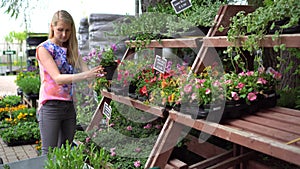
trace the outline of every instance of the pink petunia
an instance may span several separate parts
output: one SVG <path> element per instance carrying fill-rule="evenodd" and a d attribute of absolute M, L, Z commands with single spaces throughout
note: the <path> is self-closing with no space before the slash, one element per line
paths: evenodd
<path fill-rule="evenodd" d="M 86 143 L 89 143 L 91 139 L 90 137 L 87 137 L 85 140 Z"/>
<path fill-rule="evenodd" d="M 125 128 L 129 131 L 132 131 L 132 126 L 127 126 L 127 128 Z"/>
<path fill-rule="evenodd" d="M 134 162 L 134 166 L 137 168 L 141 166 L 139 165 L 141 165 L 139 160 Z"/>
<path fill-rule="evenodd" d="M 248 76 L 252 76 L 254 73 L 254 71 L 249 71 L 245 74 Z"/>
<path fill-rule="evenodd" d="M 257 96 L 255 93 L 251 92 L 252 93 L 248 93 L 247 98 L 248 100 L 252 101 L 256 100 Z"/>
<path fill-rule="evenodd" d="M 266 84 L 267 82 L 268 81 L 263 78 L 258 78 L 257 83 L 260 84 Z"/>
<path fill-rule="evenodd" d="M 117 79 L 119 82 L 122 78 L 122 74 L 118 73 Z"/>
<path fill-rule="evenodd" d="M 230 80 L 226 80 L 225 83 L 226 84 L 231 84 L 232 82 L 231 78 Z"/>
<path fill-rule="evenodd" d="M 236 93 L 238 92 L 231 92 L 231 95 L 234 100 L 239 100 L 240 98 L 238 94 Z"/>
<path fill-rule="evenodd" d="M 111 152 L 110 155 L 112 156 L 116 156 L 116 153 L 115 152 Z"/>
<path fill-rule="evenodd" d="M 244 84 L 240 82 L 239 82 L 237 86 L 236 87 L 236 88 L 241 89 L 246 85 Z"/>
<path fill-rule="evenodd" d="M 210 94 L 211 92 L 211 90 L 210 89 L 206 89 L 205 92 L 205 94 Z"/>
<path fill-rule="evenodd" d="M 192 90 L 192 85 L 190 84 L 186 85 L 184 88 L 184 92 L 186 93 L 190 93 Z"/>
<path fill-rule="evenodd" d="M 148 123 L 147 125 L 142 128 L 146 129 L 151 129 L 152 128 L 152 124 Z"/>

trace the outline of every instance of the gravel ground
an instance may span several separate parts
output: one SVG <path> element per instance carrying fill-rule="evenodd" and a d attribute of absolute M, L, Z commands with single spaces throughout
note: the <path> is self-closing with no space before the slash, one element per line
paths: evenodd
<path fill-rule="evenodd" d="M 11 75 L 7 76 L 0 76 L 0 96 L 9 95 L 17 95 L 17 86 L 14 81 L 15 81 L 16 77 L 16 75 Z"/>

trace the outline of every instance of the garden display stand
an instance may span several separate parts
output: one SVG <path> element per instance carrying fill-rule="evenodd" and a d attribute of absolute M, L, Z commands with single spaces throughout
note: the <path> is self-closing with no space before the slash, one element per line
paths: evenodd
<path fill-rule="evenodd" d="M 203 119 L 192 119 L 190 116 L 171 110 L 146 163 L 146 168 L 159 166 L 161 168 L 209 168 L 213 169 L 230 168 L 269 168 L 252 160 L 256 151 L 300 166 L 300 143 L 298 142 L 300 137 L 300 111 L 281 107 L 273 107 L 275 108 L 263 109 L 254 114 L 236 119 L 229 120 L 221 124 L 207 121 Z M 218 26 L 223 25 L 229 22 L 229 18 L 241 10 L 248 10 L 245 12 L 253 12 L 252 8 L 248 6 L 229 6 L 225 5 L 220 8 L 218 13 L 215 18 L 216 25 L 212 27 L 204 38 L 199 37 L 195 38 L 167 39 L 160 42 L 154 41 L 146 47 L 154 48 L 156 53 L 161 53 L 162 48 L 194 48 L 201 47 L 192 66 L 193 72 L 201 72 L 204 66 L 202 62 L 209 62 L 209 47 L 226 47 L 232 44 L 227 41 L 225 36 L 218 36 Z M 234 145 L 232 150 L 225 150 L 216 145 L 207 142 L 199 143 L 197 138 L 188 135 L 189 143 L 188 141 L 187 149 L 206 159 L 190 166 L 183 162 L 177 159 L 170 159 L 170 156 L 180 136 L 181 131 L 187 126 L 202 132 L 207 133 L 230 142 Z M 145 105 L 140 101 L 124 96 L 120 96 L 110 92 L 102 91 L 103 97 L 98 106 L 86 131 L 92 130 L 95 126 L 99 126 L 103 116 L 102 112 L 105 102 L 109 104 L 113 100 L 136 108 L 163 118 L 163 107 Z M 280 41 L 271 41 L 271 37 L 264 39 L 261 43 L 262 46 L 270 47 L 276 44 L 285 43 L 287 47 L 300 47 L 299 34 L 280 35 Z M 128 48 L 123 58 L 124 59 L 134 54 L 134 48 Z"/>

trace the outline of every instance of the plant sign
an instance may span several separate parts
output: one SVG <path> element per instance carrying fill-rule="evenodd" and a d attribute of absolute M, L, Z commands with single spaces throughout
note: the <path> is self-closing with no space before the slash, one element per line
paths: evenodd
<path fill-rule="evenodd" d="M 191 1 L 189 0 L 172 0 L 171 2 L 172 6 L 174 9 L 176 13 L 177 14 L 187 9 L 192 6 Z"/>
<path fill-rule="evenodd" d="M 166 68 L 167 60 L 166 58 L 165 60 L 165 58 L 158 55 L 156 55 L 154 63 L 154 69 L 162 73 L 164 73 Z"/>
<path fill-rule="evenodd" d="M 111 114 L 112 110 L 111 106 L 109 105 L 105 102 L 104 104 L 103 113 L 109 120 L 111 118 Z"/>

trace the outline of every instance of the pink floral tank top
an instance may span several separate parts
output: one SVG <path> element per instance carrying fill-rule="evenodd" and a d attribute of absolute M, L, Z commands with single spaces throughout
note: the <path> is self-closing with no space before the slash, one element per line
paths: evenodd
<path fill-rule="evenodd" d="M 40 60 L 38 52 L 37 51 L 36 56 L 36 57 L 39 63 L 39 68 L 41 80 L 41 84 L 39 96 L 39 107 L 43 104 L 48 100 L 57 100 L 72 101 L 72 84 L 68 84 L 58 85 L 51 77 L 48 72 L 43 66 L 44 65 L 40 64 Z M 66 56 L 67 52 L 66 48 L 63 48 L 53 43 L 49 40 L 47 40 L 39 45 L 37 48 L 38 48 L 42 46 L 43 47 L 50 53 L 54 60 L 61 74 L 73 74 L 74 70 L 73 66 L 67 62 L 67 58 Z"/>

